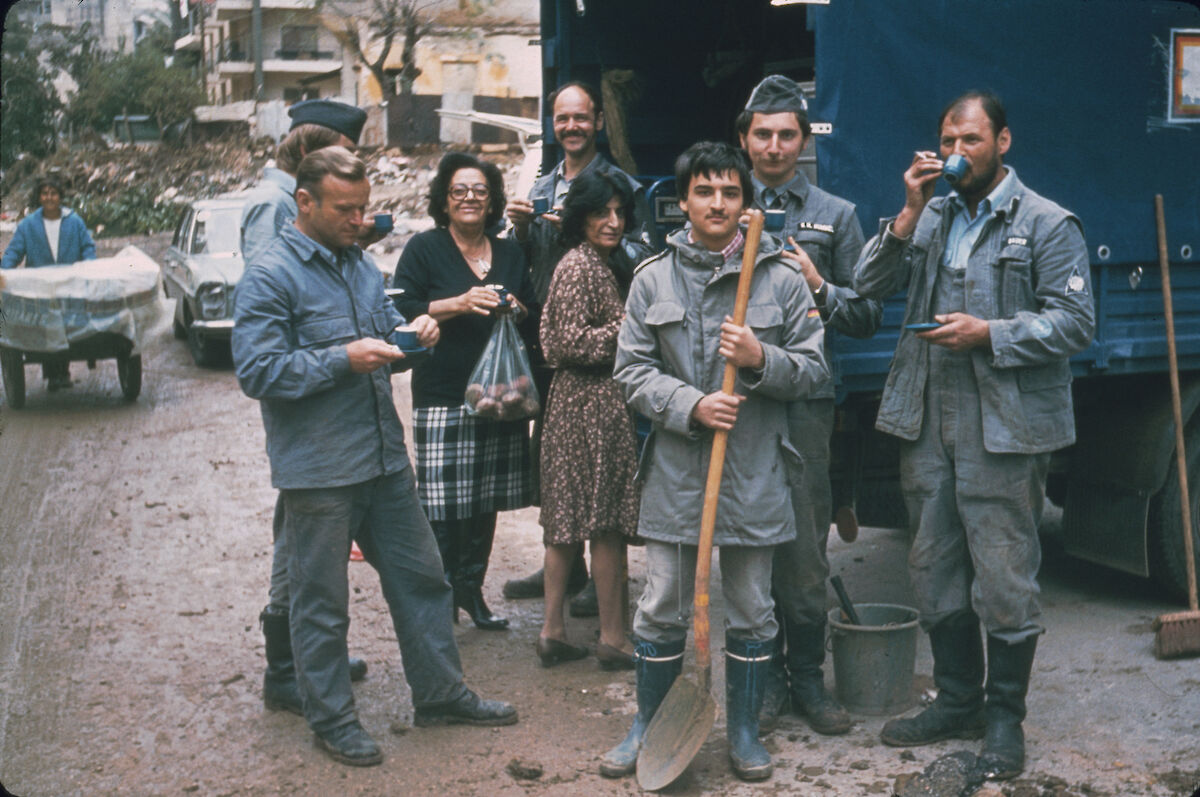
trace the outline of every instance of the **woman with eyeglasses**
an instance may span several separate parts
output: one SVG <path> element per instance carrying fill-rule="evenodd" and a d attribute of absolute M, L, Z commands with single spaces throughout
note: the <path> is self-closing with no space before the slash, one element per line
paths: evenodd
<path fill-rule="evenodd" d="M 437 227 L 414 236 L 404 248 L 392 284 L 404 292 L 394 300 L 407 319 L 427 313 L 439 322 L 442 336 L 431 357 L 414 367 L 411 384 L 418 496 L 436 535 L 447 578 L 453 587 L 456 620 L 463 608 L 480 630 L 504 630 L 509 620 L 495 615 L 483 600 L 482 589 L 494 538 L 497 512 L 529 506 L 532 495 L 527 421 L 499 421 L 471 415 L 463 402 L 469 377 L 486 346 L 502 302 L 494 286 L 503 286 L 507 294 L 502 311 L 512 311 L 519 323 L 528 319 L 533 293 L 523 252 L 515 242 L 497 237 L 493 230 L 502 218 L 506 203 L 502 177 L 497 167 L 466 153 L 451 153 L 442 158 L 430 188 L 428 209 Z"/>

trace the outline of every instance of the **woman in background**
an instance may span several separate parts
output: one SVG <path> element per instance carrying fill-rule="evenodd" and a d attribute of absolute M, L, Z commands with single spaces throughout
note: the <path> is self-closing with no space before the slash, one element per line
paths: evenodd
<path fill-rule="evenodd" d="M 632 669 L 633 661 L 622 609 L 624 544 L 636 535 L 639 498 L 634 481 L 636 466 L 636 438 L 633 417 L 612 375 L 628 284 L 619 283 L 611 263 L 626 228 L 633 222 L 633 197 L 624 182 L 599 171 L 580 175 L 571 186 L 564 203 L 562 237 L 570 249 L 555 268 L 540 327 L 541 343 L 548 363 L 555 368 L 546 407 L 541 466 L 542 499 L 540 521 L 545 532 L 545 621 L 535 648 L 543 667 L 585 657 L 589 650 L 567 642 L 563 614 L 567 576 L 580 545 L 588 540 L 600 618 L 600 637 L 595 654 L 604 669 Z"/>

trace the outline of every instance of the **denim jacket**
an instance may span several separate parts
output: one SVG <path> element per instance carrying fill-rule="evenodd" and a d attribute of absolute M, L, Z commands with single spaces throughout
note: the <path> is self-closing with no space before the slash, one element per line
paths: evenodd
<path fill-rule="evenodd" d="M 245 272 L 236 289 L 232 349 L 238 381 L 246 395 L 260 401 L 273 484 L 279 490 L 346 486 L 405 469 L 409 464 L 401 422 L 393 402 L 389 368 L 383 367 L 365 375 L 351 372 L 346 344 L 368 336 L 385 340 L 404 319 L 384 293 L 383 276 L 356 245 L 344 250 L 340 258 L 289 224 L 280 230 L 279 237 Z"/>
<path fill-rule="evenodd" d="M 634 278 L 619 335 L 614 376 L 633 409 L 651 419 L 654 428 L 643 449 L 638 476 L 642 483 L 639 535 L 659 542 L 697 543 L 712 439 L 712 431 L 690 423 L 692 410 L 702 397 L 721 389 L 726 362 L 717 349 L 721 323 L 733 310 L 742 256 L 741 249 L 727 260 L 688 241 L 686 229 L 670 235 L 666 251 L 642 264 Z M 746 396 L 728 440 L 714 536 L 715 544 L 758 546 L 782 543 L 796 536 L 790 493 L 802 476 L 803 461 L 788 437 L 787 404 L 808 395 L 829 377 L 823 353 L 823 325 L 804 280 L 791 261 L 778 257 L 779 242 L 765 234 L 760 243 L 746 319 L 765 351 L 763 370 L 739 369 L 735 392 Z"/>
<path fill-rule="evenodd" d="M 1068 358 L 1091 344 L 1095 322 L 1089 263 L 1081 224 L 1075 216 L 1016 181 L 1011 199 L 987 221 L 967 261 L 965 313 L 989 321 L 991 345 L 970 352 L 983 412 L 984 446 L 990 453 L 1045 453 L 1070 445 L 1075 439 Z M 868 242 L 857 265 L 854 286 L 860 294 L 880 299 L 908 289 L 905 324 L 929 320 L 934 286 L 951 221 L 943 196 L 928 203 L 910 240 L 899 239 L 890 232 L 891 219 L 881 222 L 879 234 Z M 879 408 L 876 428 L 906 440 L 917 440 L 922 424 L 930 345 L 903 328 Z"/>

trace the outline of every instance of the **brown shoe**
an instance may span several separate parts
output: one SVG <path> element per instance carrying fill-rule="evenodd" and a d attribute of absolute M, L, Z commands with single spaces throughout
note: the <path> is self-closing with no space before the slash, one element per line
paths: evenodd
<path fill-rule="evenodd" d="M 561 663 L 578 660 L 589 656 L 589 651 L 584 647 L 572 645 L 566 642 L 550 638 L 539 637 L 536 644 L 536 651 L 542 667 L 549 668 Z"/>
<path fill-rule="evenodd" d="M 600 668 L 607 671 L 632 670 L 635 666 L 633 655 L 613 646 L 600 642 L 596 648 L 596 655 Z"/>

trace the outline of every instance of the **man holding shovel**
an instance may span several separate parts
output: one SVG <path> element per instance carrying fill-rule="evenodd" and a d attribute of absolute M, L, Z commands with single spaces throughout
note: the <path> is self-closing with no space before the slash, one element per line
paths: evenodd
<path fill-rule="evenodd" d="M 905 323 L 878 413 L 876 428 L 900 438 L 900 476 L 914 536 L 908 561 L 922 625 L 930 636 L 938 698 L 917 716 L 887 722 L 881 740 L 892 746 L 921 745 L 949 738 L 985 738 L 972 780 L 1013 778 L 1023 770 L 1025 700 L 1041 624 L 1036 575 L 1041 561 L 1038 537 L 1050 452 L 1075 442 L 1069 357 L 1089 346 L 1095 328 L 1089 264 L 1080 222 L 1075 216 L 1025 187 L 1002 161 L 1011 143 L 1004 107 L 994 94 L 973 90 L 950 102 L 939 121 L 939 153 L 918 151 L 904 174 L 906 204 L 868 243 L 856 268 L 854 287 L 860 294 L 881 299 L 907 288 Z M 939 176 L 954 174 L 960 168 L 949 197 L 931 198 Z M 985 667 L 980 621 L 987 633 Z"/>
<path fill-rule="evenodd" d="M 753 193 L 750 175 L 738 150 L 726 144 L 702 142 L 688 149 L 676 163 L 677 188 L 690 226 L 669 237 L 667 250 L 640 266 L 634 278 L 620 335 L 614 375 L 633 408 L 653 421 L 639 478 L 644 480 L 638 532 L 646 541 L 647 582 L 634 619 L 638 713 L 626 738 L 604 756 L 600 774 L 616 778 L 634 772 L 645 729 L 681 670 L 697 560 L 701 513 L 714 431 L 727 434 L 726 457 L 712 540 L 720 547 L 725 613 L 727 729 L 734 772 L 743 779 L 758 780 L 771 776 L 772 760 L 757 738 L 758 715 L 777 628 L 770 591 L 773 549 L 796 535 L 790 492 L 801 476 L 802 461 L 788 439 L 787 406 L 827 379 L 821 318 L 794 262 L 779 257 L 779 244 L 766 235 L 759 239 L 744 326 L 731 322 L 746 240 L 737 223 Z M 720 390 L 727 362 L 738 369 L 734 394 Z"/>

